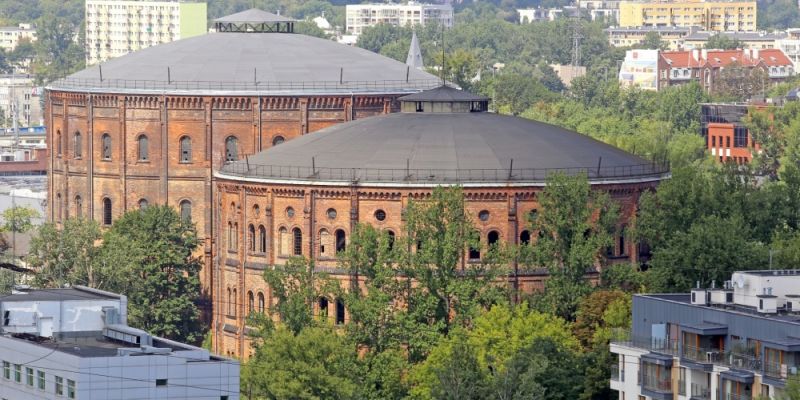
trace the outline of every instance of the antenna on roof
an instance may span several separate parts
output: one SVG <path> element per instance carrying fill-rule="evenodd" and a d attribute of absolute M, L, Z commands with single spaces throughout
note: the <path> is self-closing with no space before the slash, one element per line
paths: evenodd
<path fill-rule="evenodd" d="M 102 69 L 102 65 L 98 65 L 99 70 L 100 82 L 103 82 L 103 76 Z"/>
<path fill-rule="evenodd" d="M 445 75 L 446 66 L 445 53 L 445 33 L 444 31 L 445 27 L 443 23 L 441 26 L 441 36 L 442 58 L 442 62 L 440 74 L 441 82 L 442 86 L 446 86 Z"/>

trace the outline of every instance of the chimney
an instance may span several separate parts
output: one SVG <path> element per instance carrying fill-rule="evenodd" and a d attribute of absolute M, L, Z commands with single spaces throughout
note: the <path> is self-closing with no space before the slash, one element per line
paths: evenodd
<path fill-rule="evenodd" d="M 752 57 L 753 61 L 758 61 L 759 57 L 759 49 L 755 48 L 751 50 L 752 54 Z"/>
<path fill-rule="evenodd" d="M 701 52 L 701 56 L 703 60 L 706 60 L 708 56 L 707 51 L 707 49 L 702 49 Z"/>
<path fill-rule="evenodd" d="M 692 57 L 695 61 L 699 61 L 700 50 L 698 49 L 693 49 L 692 52 Z"/>

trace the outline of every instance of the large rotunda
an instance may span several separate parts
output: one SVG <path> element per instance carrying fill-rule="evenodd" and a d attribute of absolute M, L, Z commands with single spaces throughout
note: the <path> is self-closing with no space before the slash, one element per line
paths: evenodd
<path fill-rule="evenodd" d="M 48 219 L 58 223 L 69 217 L 89 218 L 107 226 L 126 211 L 153 204 L 170 204 L 196 223 L 203 245 L 205 264 L 201 279 L 207 291 L 212 282 L 211 260 L 214 194 L 213 173 L 219 166 L 338 123 L 399 111 L 398 97 L 439 85 L 435 76 L 363 49 L 342 45 L 331 41 L 294 33 L 294 20 L 254 9 L 216 20 L 216 32 L 141 50 L 86 69 L 48 85 L 46 95 L 46 123 L 50 155 L 49 162 Z"/>
<path fill-rule="evenodd" d="M 271 293 L 262 276 L 264 267 L 281 264 L 294 255 L 314 259 L 315 266 L 349 280 L 337 267 L 336 253 L 345 247 L 356 223 L 367 223 L 398 236 L 402 231 L 403 213 L 410 200 L 427 198 L 435 186 L 462 186 L 466 200 L 466 207 L 479 232 L 484 247 L 499 241 L 513 244 L 532 243 L 526 217 L 538 208 L 537 196 L 550 173 L 586 174 L 593 188 L 609 192 L 621 206 L 620 233 L 634 213 L 639 195 L 670 175 L 667 166 L 650 162 L 581 134 L 540 122 L 487 112 L 488 99 L 445 86 L 400 98 L 400 113 L 371 117 L 333 126 L 226 165 L 216 172 L 218 226 L 215 253 L 219 275 L 215 281 L 215 298 L 229 298 L 229 309 L 214 310 L 215 350 L 233 355 L 247 354 L 246 315 L 274 304 Z M 619 261 L 635 261 L 639 255 L 637 245 L 618 235 L 609 256 Z M 541 289 L 545 275 L 539 270 L 510 276 L 519 290 Z M 348 317 L 343 305 L 337 303 L 331 318 L 344 322 Z M 481 256 L 465 250 L 465 260 Z"/>

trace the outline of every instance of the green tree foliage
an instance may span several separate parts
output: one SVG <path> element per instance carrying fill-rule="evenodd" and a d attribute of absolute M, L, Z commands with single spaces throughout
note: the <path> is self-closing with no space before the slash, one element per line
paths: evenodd
<path fill-rule="evenodd" d="M 613 303 L 628 297 L 624 292 L 617 290 L 597 290 L 587 296 L 580 302 L 576 315 L 576 320 L 572 327 L 573 332 L 575 336 L 585 348 L 591 348 L 594 343 L 596 330 L 603 326 L 605 313 L 609 306 Z"/>
<path fill-rule="evenodd" d="M 557 99 L 557 95 L 550 91 L 545 85 L 529 76 L 524 76 L 512 73 L 508 73 L 502 72 L 492 79 L 493 89 L 496 93 L 493 100 L 493 104 L 500 110 L 514 115 L 518 115 L 528 109 L 536 103 L 542 101 L 549 101 Z"/>
<path fill-rule="evenodd" d="M 113 269 L 120 278 L 108 283 L 109 290 L 125 294 L 129 300 L 129 323 L 156 335 L 185 342 L 200 342 L 203 338 L 197 304 L 200 294 L 199 270 L 201 265 L 200 259 L 193 254 L 199 244 L 194 225 L 181 217 L 175 209 L 169 206 L 150 206 L 143 209 L 129 212 L 116 221 L 104 235 L 98 262 L 106 269 Z"/>
<path fill-rule="evenodd" d="M 80 27 L 65 18 L 44 18 L 37 23 L 37 40 L 34 45 L 36 53 L 33 65 L 33 69 L 38 83 L 45 84 L 84 68 L 85 64 L 84 48 L 81 43 L 75 40 L 75 36 L 81 34 Z"/>
<path fill-rule="evenodd" d="M 73 218 L 65 219 L 61 227 L 49 222 L 42 225 L 32 237 L 27 261 L 30 267 L 37 271 L 34 280 L 35 285 L 43 287 L 60 287 L 66 284 L 78 284 L 103 289 L 108 289 L 114 278 L 109 275 L 111 271 L 98 266 L 96 258 L 99 249 L 95 244 L 101 237 L 100 227 L 96 222 Z"/>
<path fill-rule="evenodd" d="M 670 46 L 667 42 L 662 40 L 660 34 L 657 32 L 653 31 L 647 33 L 644 39 L 638 48 L 657 50 L 665 50 Z"/>
<path fill-rule="evenodd" d="M 759 29 L 772 29 L 781 30 L 796 27 L 800 24 L 800 11 L 793 0 L 762 0 L 757 3 L 758 18 L 757 23 Z"/>
<path fill-rule="evenodd" d="M 568 320 L 573 320 L 580 299 L 591 290 L 584 278 L 585 274 L 598 266 L 605 249 L 613 243 L 613 236 L 619 217 L 619 207 L 607 194 L 592 189 L 585 175 L 568 176 L 563 174 L 554 174 L 547 178 L 547 183 L 539 198 L 540 209 L 531 220 L 531 231 L 538 232 L 539 236 L 535 245 L 524 263 L 530 267 L 546 267 L 550 274 L 545 286 L 545 291 L 538 304 L 546 310 Z"/>
<path fill-rule="evenodd" d="M 771 107 L 763 109 L 751 108 L 745 120 L 746 125 L 754 142 L 758 144 L 760 148 L 754 155 L 753 164 L 758 174 L 766 176 L 773 180 L 777 180 L 780 174 L 797 170 L 800 165 L 800 105 L 796 102 L 790 102 L 782 107 Z"/>
<path fill-rule="evenodd" d="M 258 347 L 264 351 L 257 350 L 251 359 L 244 366 L 242 372 L 242 391 L 254 398 L 281 399 L 357 399 L 359 372 L 357 368 L 357 354 L 347 339 L 330 327 L 322 326 L 307 327 L 296 334 L 284 327 L 279 327 L 272 331 Z"/>
<path fill-rule="evenodd" d="M 313 307 L 321 296 L 328 298 L 337 290 L 326 274 L 318 273 L 314 270 L 314 264 L 301 257 L 293 257 L 283 265 L 264 271 L 264 279 L 272 290 L 274 296 L 278 303 L 271 307 L 270 312 L 278 315 L 288 329 L 296 334 L 314 323 Z"/>
<path fill-rule="evenodd" d="M 728 50 L 735 49 L 740 49 L 744 47 L 740 40 L 735 38 L 731 38 L 727 36 L 719 33 L 709 37 L 704 47 L 707 49 Z"/>
<path fill-rule="evenodd" d="M 41 218 L 40 212 L 28 206 L 15 206 L 4 210 L 0 215 L 3 221 L 2 229 L 11 232 L 29 232 L 33 227 L 33 219 Z"/>
<path fill-rule="evenodd" d="M 769 78 L 766 72 L 760 68 L 749 68 L 737 63 L 732 63 L 720 71 L 716 80 L 716 86 L 713 92 L 724 100 L 733 101 L 744 101 L 758 95 L 764 96 L 770 83 Z"/>

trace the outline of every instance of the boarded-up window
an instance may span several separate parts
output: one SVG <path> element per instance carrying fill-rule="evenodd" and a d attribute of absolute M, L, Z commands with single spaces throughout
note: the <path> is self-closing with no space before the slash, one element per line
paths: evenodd
<path fill-rule="evenodd" d="M 190 137 L 185 136 L 180 139 L 180 162 L 186 163 L 191 162 L 192 152 L 192 145 Z"/>
<path fill-rule="evenodd" d="M 321 229 L 319 235 L 319 257 L 331 257 L 334 255 L 333 250 L 333 236 L 325 229 Z"/>

